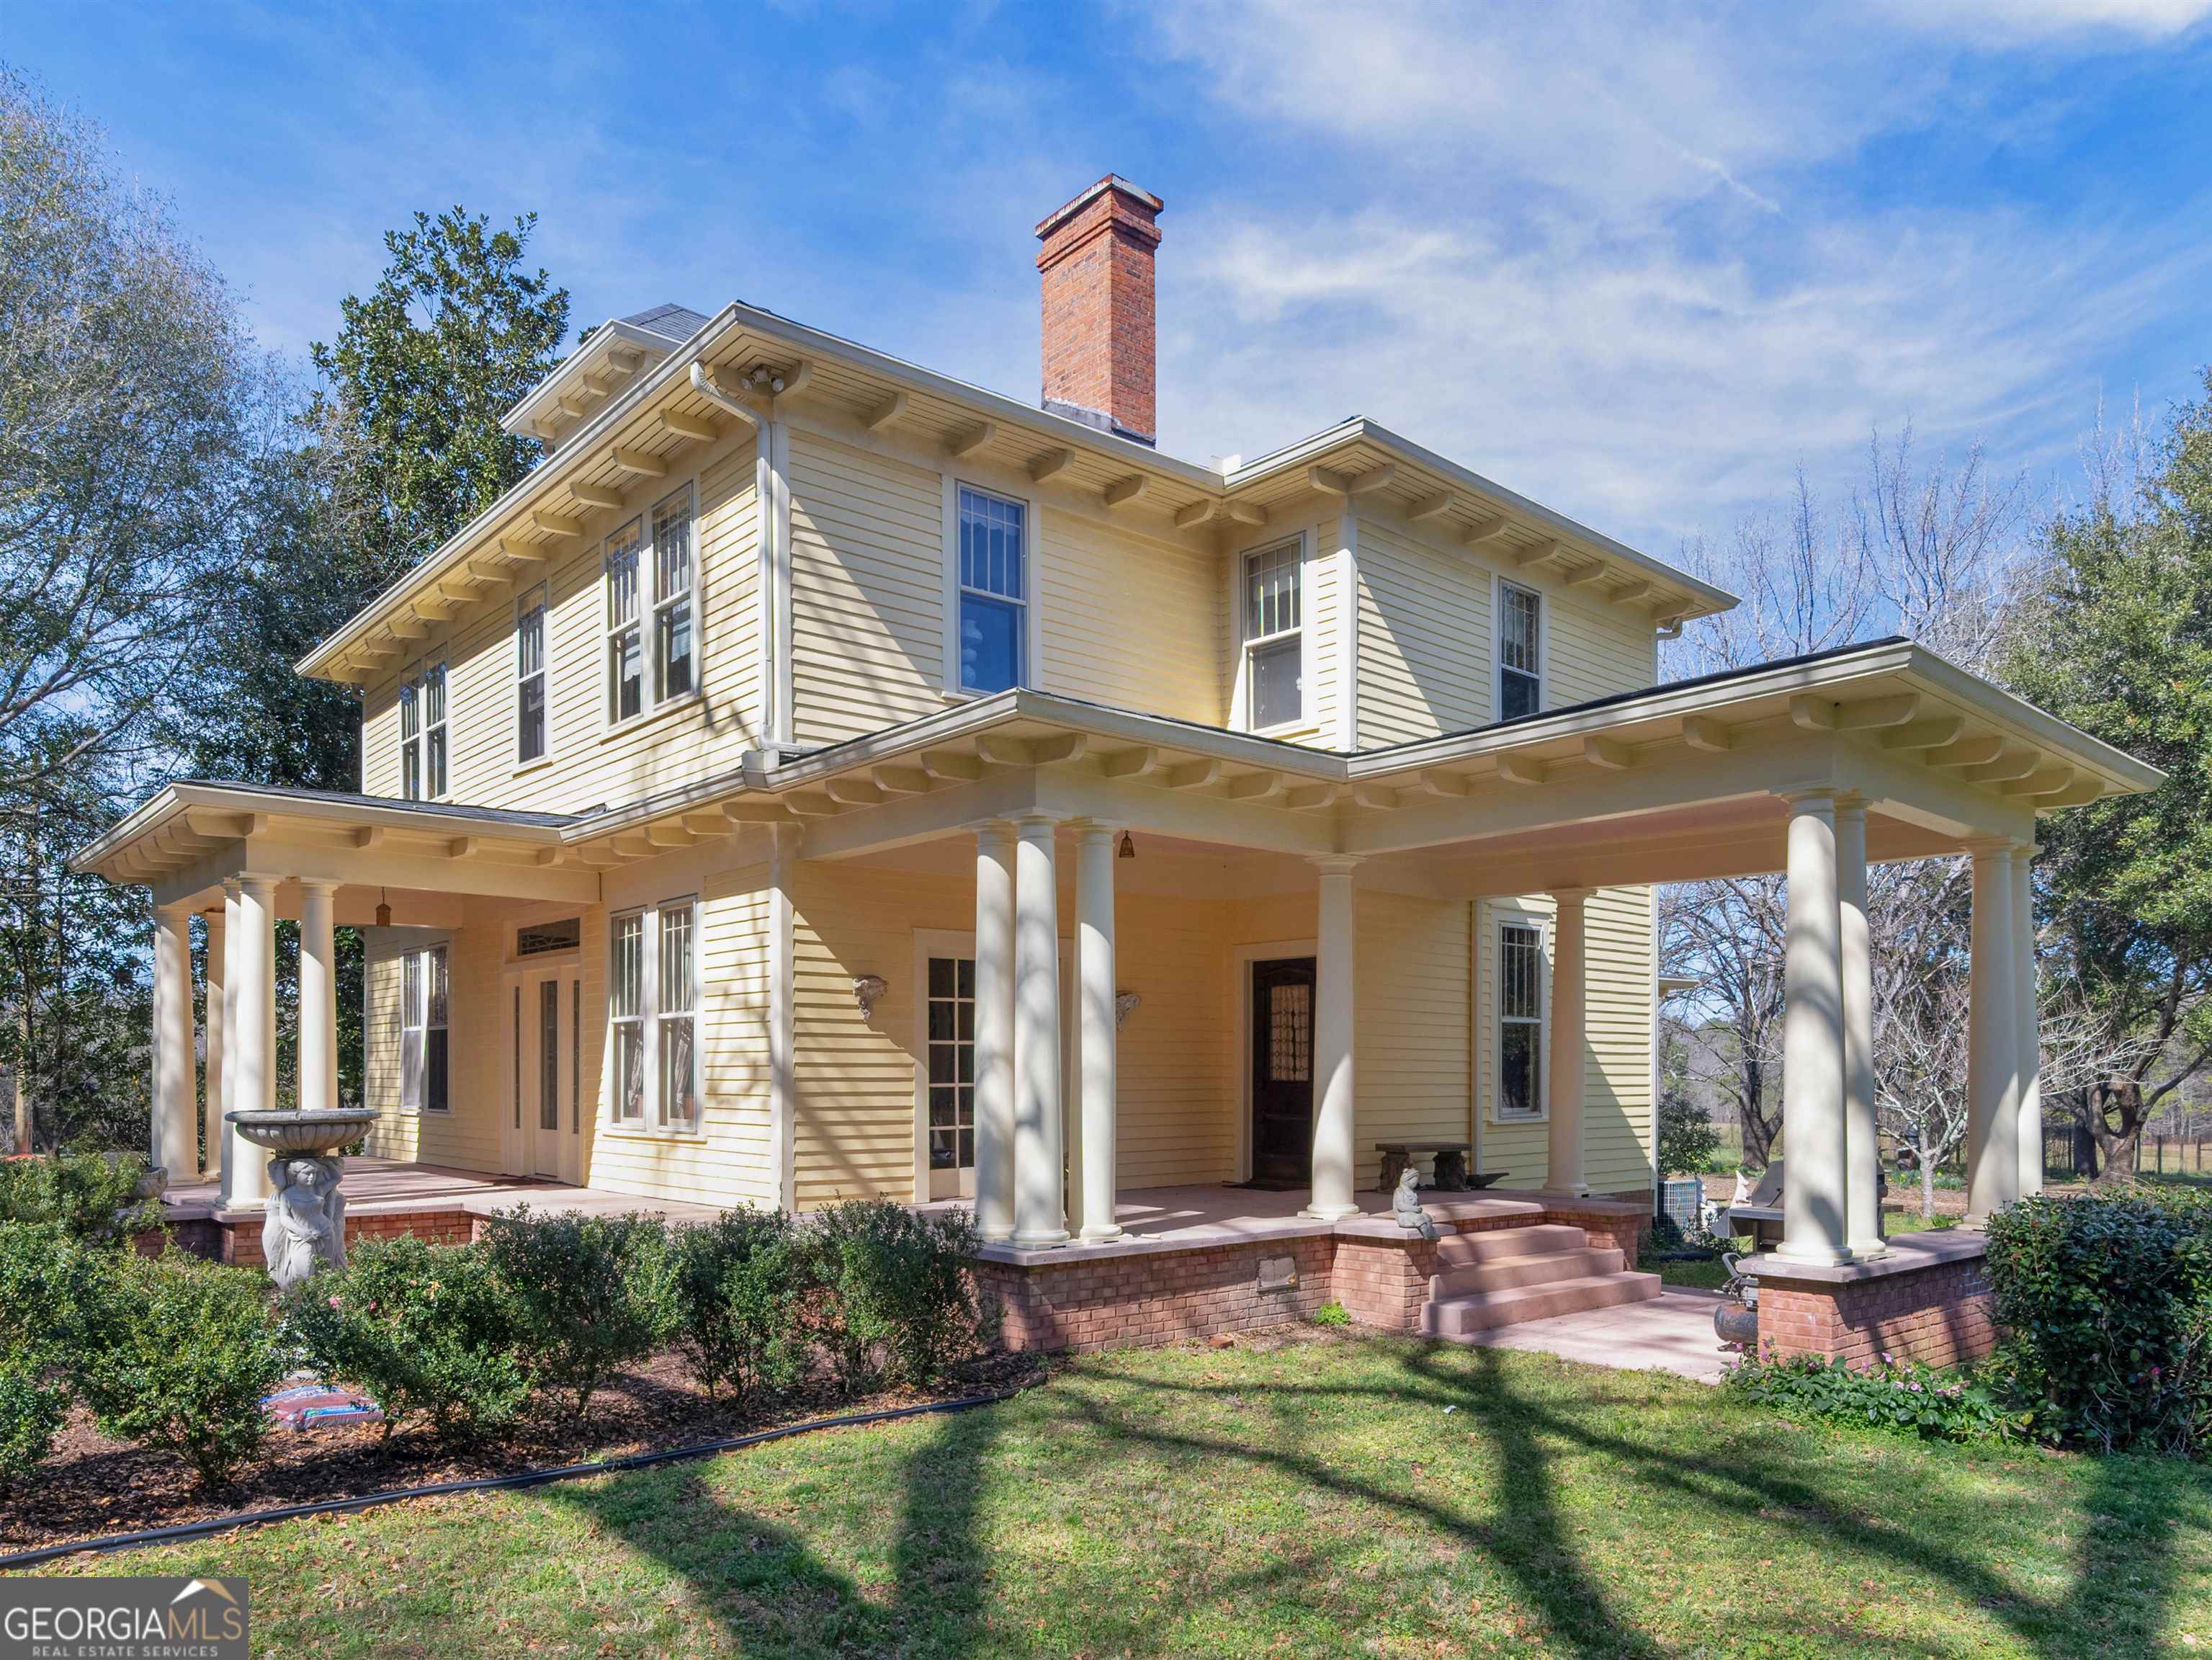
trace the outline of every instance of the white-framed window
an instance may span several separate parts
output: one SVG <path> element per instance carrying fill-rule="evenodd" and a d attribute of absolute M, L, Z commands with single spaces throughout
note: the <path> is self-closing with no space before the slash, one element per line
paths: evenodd
<path fill-rule="evenodd" d="M 1499 583 L 1498 641 L 1498 719 L 1508 720 L 1536 713 L 1541 708 L 1541 678 L 1542 622 L 1540 597 L 1536 592 L 1511 582 Z"/>
<path fill-rule="evenodd" d="M 516 764 L 525 765 L 541 760 L 547 753 L 548 689 L 546 639 L 547 590 L 542 583 L 518 597 L 516 604 L 515 639 L 516 652 Z"/>
<path fill-rule="evenodd" d="M 696 562 L 694 553 L 694 509 L 691 487 L 689 483 L 655 506 L 652 518 L 653 562 L 653 695 L 656 704 L 684 696 L 697 689 Z"/>
<path fill-rule="evenodd" d="M 607 718 L 610 726 L 639 715 L 645 708 L 645 676 L 640 600 L 640 553 L 642 539 L 642 520 L 632 520 L 611 533 L 605 542 L 603 559 L 606 607 Z"/>
<path fill-rule="evenodd" d="M 440 800 L 447 794 L 448 763 L 447 719 L 447 667 L 442 661 L 424 665 L 418 672 L 404 681 L 399 690 L 400 766 L 403 797 L 407 800 Z"/>
<path fill-rule="evenodd" d="M 975 963 L 971 956 L 932 955 L 927 960 L 926 1037 L 927 1164 L 932 1172 L 972 1169 L 975 1164 Z"/>
<path fill-rule="evenodd" d="M 611 923 L 610 1022 L 615 1083 L 610 1116 L 617 1125 L 640 1128 L 690 1133 L 699 1127 L 701 1085 L 698 1043 L 697 909 L 696 900 L 686 898 L 615 915 Z"/>
<path fill-rule="evenodd" d="M 1496 1018 L 1497 1021 L 1497 1080 L 1495 1118 L 1500 1122 L 1528 1121 L 1544 1117 L 1545 999 L 1547 965 L 1542 925 L 1532 918 L 1516 917 L 1500 921 L 1497 933 Z"/>
<path fill-rule="evenodd" d="M 1029 649 L 1030 617 L 1029 507 L 1025 502 L 962 483 L 954 486 L 953 523 L 956 587 L 953 646 L 957 655 L 956 690 L 987 695 L 1026 684 L 1030 674 Z"/>
<path fill-rule="evenodd" d="M 448 1035 L 449 995 L 447 947 L 441 944 L 407 953 L 401 959 L 400 1014 L 401 1107 L 408 1112 L 448 1111 Z"/>
<path fill-rule="evenodd" d="M 1304 719 L 1303 690 L 1302 538 L 1244 554 L 1242 562 L 1242 612 L 1243 701 L 1249 729 L 1258 731 L 1295 725 Z"/>

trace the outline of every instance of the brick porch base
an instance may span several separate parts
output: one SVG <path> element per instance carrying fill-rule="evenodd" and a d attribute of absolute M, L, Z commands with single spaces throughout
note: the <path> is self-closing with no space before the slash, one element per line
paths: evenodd
<path fill-rule="evenodd" d="M 1830 1268 L 1787 1262 L 1770 1254 L 1745 1260 L 1742 1270 L 1757 1277 L 1760 1353 L 1784 1359 L 1806 1354 L 1868 1367 L 1883 1354 L 1948 1367 L 1983 1358 L 1994 1348 L 1996 1338 L 1992 1296 L 1984 1273 L 1985 1243 L 1979 1233 L 1950 1230 L 1896 1237 L 1887 1256 Z"/>

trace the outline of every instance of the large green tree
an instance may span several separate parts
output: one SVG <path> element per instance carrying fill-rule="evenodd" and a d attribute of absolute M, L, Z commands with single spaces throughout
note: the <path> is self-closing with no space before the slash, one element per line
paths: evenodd
<path fill-rule="evenodd" d="M 2047 984 L 2094 1012 L 2102 1052 L 2115 1058 L 2064 1102 L 2098 1140 L 2105 1178 L 2132 1175 L 2134 1137 L 2163 1098 L 2204 1065 L 2212 1043 L 2212 371 L 2206 372 L 2206 399 L 2179 408 L 2138 467 L 2102 471 L 2087 503 L 2051 522 L 2039 577 L 2027 598 L 2005 669 L 2011 685 L 2047 709 L 2168 772 L 2170 781 L 2154 793 L 2109 800 L 2045 820 L 2044 897 L 2054 952 L 2045 958 Z"/>

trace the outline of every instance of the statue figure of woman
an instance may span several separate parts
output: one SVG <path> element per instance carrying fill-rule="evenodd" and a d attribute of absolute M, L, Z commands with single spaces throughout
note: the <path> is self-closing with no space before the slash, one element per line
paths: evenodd
<path fill-rule="evenodd" d="M 308 1277 L 319 1264 L 343 1269 L 343 1197 L 339 1189 L 337 1162 L 329 1158 L 295 1158 L 270 1160 L 270 1195 L 267 1201 L 263 1237 L 264 1256 L 271 1279 L 286 1289 Z"/>

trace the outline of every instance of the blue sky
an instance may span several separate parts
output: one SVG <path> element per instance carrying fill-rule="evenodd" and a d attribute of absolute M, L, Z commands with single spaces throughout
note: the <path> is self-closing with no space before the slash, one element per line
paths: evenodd
<path fill-rule="evenodd" d="M 16 7 L 0 56 L 106 126 L 123 165 L 173 200 L 179 222 L 238 287 L 266 344 L 292 353 L 334 330 L 337 300 L 375 279 L 382 231 L 419 207 L 540 214 L 539 258 L 573 291 L 579 325 L 670 298 L 706 311 L 738 297 L 1014 395 L 1036 395 L 1036 220 L 1106 170 L 1120 172 L 1166 199 L 1160 270 L 1162 444 L 1182 455 L 1253 454 L 1358 412 L 1661 555 L 1784 490 L 1799 463 L 1825 489 L 1855 477 L 1869 431 L 1913 423 L 1923 455 L 1982 442 L 1996 465 L 2063 489 L 2099 404 L 2160 415 L 2210 360 L 2212 0 L 1865 0 L 1855 5 L 1228 6 L 817 5 L 292 9 L 197 0 L 193 5 Z"/>

